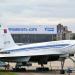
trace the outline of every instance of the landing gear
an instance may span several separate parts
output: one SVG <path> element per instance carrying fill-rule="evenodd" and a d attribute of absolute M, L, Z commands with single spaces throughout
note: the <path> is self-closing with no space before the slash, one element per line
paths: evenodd
<path fill-rule="evenodd" d="M 18 62 L 15 67 L 14 69 L 13 67 L 13 71 L 18 72 L 23 72 L 27 70 L 25 68 L 21 68 L 22 64 L 21 66 Z"/>
<path fill-rule="evenodd" d="M 62 59 L 61 62 L 61 67 L 60 74 L 64 74 L 65 72 L 63 68 L 64 66 L 65 59 Z"/>
<path fill-rule="evenodd" d="M 5 65 L 5 70 L 9 70 L 10 68 L 9 61 L 7 65 Z"/>
<path fill-rule="evenodd" d="M 48 67 L 44 67 L 43 63 L 42 65 L 41 63 L 41 67 L 36 68 L 36 71 L 42 72 L 46 71 L 44 72 L 49 71 L 49 68 Z"/>

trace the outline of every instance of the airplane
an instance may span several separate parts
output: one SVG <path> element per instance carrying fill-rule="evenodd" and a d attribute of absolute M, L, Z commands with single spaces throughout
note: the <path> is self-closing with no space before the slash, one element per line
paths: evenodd
<path fill-rule="evenodd" d="M 26 66 L 33 62 L 36 63 L 36 62 L 41 65 L 41 67 L 36 69 L 37 70 L 48 70 L 48 68 L 46 68 L 45 69 L 44 64 L 47 64 L 47 62 L 52 61 L 61 61 L 61 73 L 63 73 L 64 69 L 63 70 L 64 64 L 64 62 L 66 58 L 74 55 L 75 51 L 75 40 L 67 40 L 53 41 L 47 42 L 37 43 L 22 45 L 20 46 L 15 43 L 12 37 L 10 32 L 9 31 L 8 27 L 5 25 L 0 25 L 0 44 L 3 46 L 1 50 L 0 51 L 0 61 L 7 62 L 16 62 L 15 70 L 20 69 L 20 68 L 22 65 Z"/>

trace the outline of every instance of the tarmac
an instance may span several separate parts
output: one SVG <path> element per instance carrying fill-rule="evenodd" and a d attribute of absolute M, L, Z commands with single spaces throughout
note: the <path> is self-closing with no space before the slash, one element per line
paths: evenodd
<path fill-rule="evenodd" d="M 59 71 L 61 68 L 61 63 L 58 61 L 54 61 L 56 62 L 50 62 L 46 65 L 43 66 L 48 67 L 49 67 L 50 71 L 46 72 L 40 72 L 32 71 L 20 72 L 16 72 L 15 71 L 16 75 L 75 75 L 75 71 L 69 74 L 70 73 L 65 72 L 65 74 L 60 74 L 60 71 Z M 64 69 L 66 69 L 70 67 L 71 68 L 75 68 L 75 64 L 69 59 L 68 58 L 65 62 L 64 67 Z M 36 63 L 35 63 L 31 66 L 33 67 L 26 67 L 27 70 L 35 70 L 37 68 L 35 67 L 39 67 L 41 66 Z M 14 64 L 10 66 L 12 67 L 10 68 L 13 68 Z M 50 70 L 53 69 L 53 71 Z M 12 63 L 11 62 L 11 64 L 12 64 Z M 57 69 L 58 69 L 58 70 L 57 71 Z"/>
<path fill-rule="evenodd" d="M 67 74 L 68 73 L 64 74 L 57 74 L 45 73 L 17 73 L 17 75 L 75 75 L 75 73 Z"/>
<path fill-rule="evenodd" d="M 27 71 L 25 72 L 16 72 L 16 75 L 75 75 L 75 72 L 69 73 L 65 72 L 64 74 L 60 74 L 60 71 L 54 71 L 42 72 L 35 72 Z"/>
<path fill-rule="evenodd" d="M 67 73 L 67 72 L 66 70 L 64 74 L 60 74 L 60 70 L 55 70 L 43 71 L 38 71 L 32 70 L 20 71 L 14 72 L 16 71 L 8 70 L 0 70 L 0 72 L 6 72 L 4 73 L 8 72 L 12 72 L 16 74 L 17 75 L 75 75 L 75 71 L 70 72 L 72 73 Z"/>

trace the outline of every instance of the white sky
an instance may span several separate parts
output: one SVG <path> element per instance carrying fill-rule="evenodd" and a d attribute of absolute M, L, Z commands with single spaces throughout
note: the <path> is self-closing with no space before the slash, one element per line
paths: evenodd
<path fill-rule="evenodd" d="M 75 0 L 0 0 L 0 21 L 1 21 L 3 22 L 11 25 L 12 24 L 16 24 L 14 25 L 19 24 L 51 24 L 51 25 L 55 24 L 57 25 L 58 23 L 62 23 L 64 25 L 70 26 L 69 27 L 74 33 L 75 31 Z"/>

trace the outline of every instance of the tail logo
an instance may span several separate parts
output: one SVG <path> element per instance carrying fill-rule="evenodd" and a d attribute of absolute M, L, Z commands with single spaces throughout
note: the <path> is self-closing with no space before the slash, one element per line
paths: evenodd
<path fill-rule="evenodd" d="M 4 33 L 7 33 L 7 29 L 4 29 Z"/>

